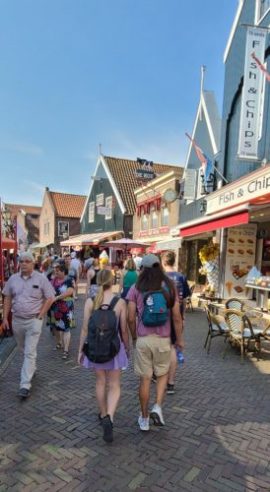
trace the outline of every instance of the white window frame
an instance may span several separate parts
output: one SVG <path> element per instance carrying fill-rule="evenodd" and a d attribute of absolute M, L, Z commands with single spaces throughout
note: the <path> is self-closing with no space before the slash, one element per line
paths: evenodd
<path fill-rule="evenodd" d="M 149 215 L 143 213 L 141 217 L 141 230 L 143 231 L 147 231 L 149 228 Z"/>
<path fill-rule="evenodd" d="M 106 213 L 105 218 L 105 220 L 111 220 L 112 218 L 112 211 L 113 197 L 111 196 L 107 196 L 105 200 L 105 205 L 106 211 L 109 210 L 109 213 Z"/>
<path fill-rule="evenodd" d="M 268 13 L 270 10 L 270 0 L 266 0 L 266 2 L 262 2 L 266 4 L 265 10 L 263 14 L 261 14 L 262 0 L 257 0 L 256 15 L 256 24 L 258 25 L 262 20 Z"/>
<path fill-rule="evenodd" d="M 169 215 L 170 215 L 168 206 L 165 206 L 161 208 L 161 226 L 168 226 L 169 224 Z M 166 210 L 167 211 L 166 215 L 164 215 L 164 211 Z"/>
<path fill-rule="evenodd" d="M 88 222 L 90 223 L 94 223 L 95 219 L 95 202 L 91 201 L 93 202 L 89 202 L 88 209 Z"/>
<path fill-rule="evenodd" d="M 97 194 L 96 197 L 96 204 L 97 208 L 99 206 L 103 206 L 104 204 L 104 193 L 100 193 L 102 194 Z"/>
<path fill-rule="evenodd" d="M 50 224 L 49 222 L 45 222 L 44 225 L 44 235 L 47 235 L 45 236 L 49 235 L 49 228 Z"/>
<path fill-rule="evenodd" d="M 64 233 L 65 234 L 69 235 L 69 223 L 68 221 L 64 221 L 60 220 L 62 221 L 58 221 L 58 237 L 63 237 Z M 61 233 L 61 226 L 59 225 L 63 224 L 67 225 L 67 231 Z"/>
<path fill-rule="evenodd" d="M 151 229 L 157 229 L 159 226 L 159 215 L 156 210 L 157 209 L 153 209 L 152 211 L 151 209 Z M 155 215 L 157 220 L 157 224 L 155 226 L 154 223 L 154 215 Z"/>

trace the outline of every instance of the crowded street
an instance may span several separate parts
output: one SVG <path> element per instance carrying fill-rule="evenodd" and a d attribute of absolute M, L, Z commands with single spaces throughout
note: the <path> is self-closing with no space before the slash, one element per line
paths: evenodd
<path fill-rule="evenodd" d="M 0 492 L 270 492 L 270 239 L 270 0 L 101 0 L 11 0 L 1 2 L 0 165 Z"/>
<path fill-rule="evenodd" d="M 137 396 L 138 378 L 133 374 L 132 362 L 122 376 L 122 392 L 115 420 L 114 444 L 108 444 L 101 439 L 102 434 L 95 397 L 95 379 L 93 373 L 77 365 L 78 340 L 82 319 L 85 283 L 79 283 L 79 296 L 75 309 L 77 328 L 73 330 L 70 360 L 64 361 L 59 353 L 54 351 L 54 340 L 48 327 L 44 326 L 38 349 L 37 375 L 34 380 L 30 399 L 21 402 L 16 395 L 22 356 L 15 349 L 5 364 L 0 376 L 1 407 L 0 492 L 11 490 L 15 492 L 68 491 L 102 492 L 115 491 L 159 492 L 164 491 L 257 491 L 270 490 L 269 459 L 270 438 L 268 376 L 270 365 L 270 357 L 266 351 L 259 362 L 250 356 L 241 365 L 238 350 L 229 350 L 223 360 L 224 341 L 220 338 L 213 341 L 209 356 L 203 347 L 207 331 L 207 322 L 204 312 L 197 308 L 192 312 L 187 312 L 185 334 L 185 364 L 177 370 L 175 394 L 166 396 L 163 409 L 166 425 L 162 427 L 151 426 L 149 433 L 141 433 L 137 423 L 139 405 Z"/>

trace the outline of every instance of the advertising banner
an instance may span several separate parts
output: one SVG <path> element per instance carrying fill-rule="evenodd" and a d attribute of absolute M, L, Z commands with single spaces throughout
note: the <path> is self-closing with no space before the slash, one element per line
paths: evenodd
<path fill-rule="evenodd" d="M 241 111 L 239 132 L 238 153 L 238 158 L 249 159 L 258 159 L 258 143 L 260 136 L 260 127 L 262 111 L 263 97 L 262 91 L 263 89 L 263 74 L 255 61 L 252 57 L 253 53 L 263 64 L 264 58 L 266 34 L 266 30 L 258 28 L 248 27 L 247 32 L 245 57 L 244 78 L 244 83 L 242 91 Z"/>
<path fill-rule="evenodd" d="M 243 226 L 235 227 L 228 229 L 225 275 L 224 288 L 224 298 L 227 299 L 232 297 L 245 298 L 247 297 L 247 293 L 245 287 L 246 280 L 248 273 L 255 264 L 256 242 L 257 224 L 248 224 Z"/>

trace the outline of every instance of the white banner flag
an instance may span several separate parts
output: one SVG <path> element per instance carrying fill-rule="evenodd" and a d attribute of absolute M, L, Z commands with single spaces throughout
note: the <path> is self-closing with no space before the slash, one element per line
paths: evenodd
<path fill-rule="evenodd" d="M 251 159 L 258 159 L 258 143 L 260 136 L 260 126 L 262 111 L 263 96 L 262 92 L 263 84 L 263 75 L 255 61 L 252 57 L 252 52 L 260 60 L 264 60 L 266 34 L 266 30 L 258 28 L 248 27 L 247 31 L 244 74 L 244 83 L 242 91 L 241 111 L 239 132 L 238 153 L 238 158 Z"/>

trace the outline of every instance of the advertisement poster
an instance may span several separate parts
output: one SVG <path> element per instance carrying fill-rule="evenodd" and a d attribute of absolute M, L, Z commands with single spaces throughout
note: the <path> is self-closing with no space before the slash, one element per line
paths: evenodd
<path fill-rule="evenodd" d="M 224 298 L 227 299 L 232 297 L 245 298 L 247 297 L 247 292 L 245 288 L 246 278 L 248 273 L 255 263 L 256 243 L 257 224 L 248 224 L 246 225 L 232 228 L 228 230 L 225 277 L 224 288 Z"/>

